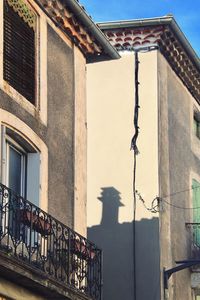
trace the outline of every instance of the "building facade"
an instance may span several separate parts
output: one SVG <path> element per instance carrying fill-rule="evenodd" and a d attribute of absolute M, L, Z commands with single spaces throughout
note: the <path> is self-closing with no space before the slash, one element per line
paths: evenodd
<path fill-rule="evenodd" d="M 90 61 L 118 58 L 118 53 L 76 0 L 64 1 L 0 0 L 0 144 L 0 175 L 1 179 L 0 190 L 0 298 L 5 299 L 101 299 L 101 251 L 86 239 L 86 63 Z"/>
<path fill-rule="evenodd" d="M 120 52 L 121 60 L 88 65 L 88 230 L 88 237 L 104 249 L 104 300 L 113 299 L 157 300 L 161 299 L 180 300 L 199 299 L 199 277 L 198 266 L 190 267 L 191 260 L 199 259 L 199 197 L 200 168 L 199 151 L 199 112 L 200 90 L 199 81 L 200 61 L 171 15 L 160 18 L 104 23 L 98 24 L 111 43 Z M 178 266 L 183 270 L 172 269 Z"/>

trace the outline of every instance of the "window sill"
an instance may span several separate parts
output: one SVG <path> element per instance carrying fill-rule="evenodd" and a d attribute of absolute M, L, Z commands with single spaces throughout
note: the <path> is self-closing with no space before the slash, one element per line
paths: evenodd
<path fill-rule="evenodd" d="M 3 80 L 2 86 L 1 87 L 3 91 L 7 94 L 23 108 L 32 115 L 35 116 L 35 113 L 40 111 L 39 110 L 37 103 L 37 99 L 36 102 L 36 106 L 34 105 L 24 97 L 12 87 L 5 81 Z"/>

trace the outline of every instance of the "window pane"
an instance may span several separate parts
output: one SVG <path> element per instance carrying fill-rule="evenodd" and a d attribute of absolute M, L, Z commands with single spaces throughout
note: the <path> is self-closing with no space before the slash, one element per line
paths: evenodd
<path fill-rule="evenodd" d="M 22 191 L 21 190 L 22 165 L 21 161 L 22 159 L 22 155 L 13 148 L 11 147 L 9 147 L 9 188 L 10 188 L 15 192 L 19 194 L 21 194 Z"/>
<path fill-rule="evenodd" d="M 27 156 L 27 199 L 37 206 L 39 206 L 39 201 L 40 183 L 40 171 L 39 173 L 40 167 L 40 154 L 38 153 L 28 153 Z"/>

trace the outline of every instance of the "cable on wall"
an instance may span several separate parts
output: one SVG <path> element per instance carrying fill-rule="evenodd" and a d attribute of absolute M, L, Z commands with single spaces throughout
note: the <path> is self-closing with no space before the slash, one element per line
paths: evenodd
<path fill-rule="evenodd" d="M 146 210 L 150 211 L 151 213 L 155 213 L 159 212 L 160 200 L 160 198 L 159 197 L 155 197 L 152 201 L 151 203 L 151 207 L 149 207 L 147 206 L 145 201 L 142 197 L 140 193 L 137 190 L 136 192 L 136 196 L 137 194 L 138 198 L 142 203 Z"/>
<path fill-rule="evenodd" d="M 172 204 L 165 200 L 161 198 L 161 202 L 163 200 L 164 202 L 170 206 L 171 206 L 178 209 L 187 210 L 193 210 L 200 209 L 200 207 L 183 207 L 176 205 Z"/>
<path fill-rule="evenodd" d="M 135 97 L 134 118 L 134 134 L 131 141 L 131 145 L 130 149 L 134 151 L 134 155 L 133 174 L 133 270 L 134 292 L 134 300 L 137 300 L 137 292 L 136 271 L 136 211 L 137 201 L 136 196 L 137 198 L 136 183 L 136 176 L 137 160 L 137 156 L 139 152 L 137 145 L 137 141 L 139 133 L 138 119 L 139 117 L 139 107 L 140 109 L 139 102 L 139 62 L 138 53 L 141 52 L 146 53 L 144 52 L 148 52 L 159 49 L 157 45 L 151 44 L 153 45 L 140 47 L 135 49 L 130 49 L 135 51 Z"/>
<path fill-rule="evenodd" d="M 136 196 L 137 194 L 138 198 L 143 204 L 146 209 L 147 210 L 153 213 L 156 213 L 160 211 L 159 208 L 161 203 L 164 202 L 168 205 L 178 209 L 187 210 L 193 210 L 200 209 L 200 207 L 185 207 L 177 205 L 174 204 L 169 202 L 166 200 L 164 199 L 169 198 L 175 196 L 178 194 L 183 193 L 187 193 L 192 190 L 199 189 L 200 187 L 200 186 L 196 186 L 198 187 L 193 187 L 189 189 L 186 189 L 172 193 L 168 195 L 160 197 L 156 197 L 152 200 L 151 205 L 151 207 L 149 207 L 147 206 L 145 201 L 141 195 L 137 190 L 136 192 Z"/>
<path fill-rule="evenodd" d="M 137 146 L 137 140 L 139 133 L 138 121 L 139 113 L 139 83 L 138 79 L 139 65 L 138 52 L 135 52 L 135 98 L 134 119 L 134 126 L 135 132 L 133 137 L 131 141 L 131 148 L 134 152 L 134 156 L 133 177 L 133 205 L 133 271 L 134 291 L 134 300 L 136 300 L 137 295 L 136 278 L 136 221 L 136 174 L 137 160 L 137 156 L 139 153 Z"/>

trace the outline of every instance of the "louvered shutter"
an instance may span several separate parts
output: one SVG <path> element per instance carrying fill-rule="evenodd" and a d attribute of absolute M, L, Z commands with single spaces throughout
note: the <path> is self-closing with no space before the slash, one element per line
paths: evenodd
<path fill-rule="evenodd" d="M 8 82 L 9 84 L 29 101 L 33 104 L 35 104 L 35 82 L 36 84 L 35 75 L 35 34 L 34 29 L 29 26 L 17 12 L 7 3 L 7 0 L 5 0 L 4 3 L 4 73 L 3 71 L 4 80 Z"/>

